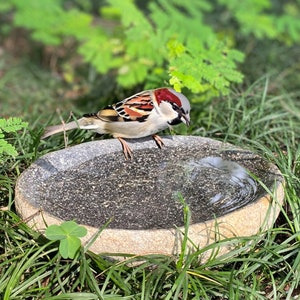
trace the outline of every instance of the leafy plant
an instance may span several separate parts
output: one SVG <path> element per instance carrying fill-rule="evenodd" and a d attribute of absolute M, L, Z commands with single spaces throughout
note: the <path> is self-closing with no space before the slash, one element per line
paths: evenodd
<path fill-rule="evenodd" d="M 295 1 L 291 1 L 284 3 L 277 8 L 270 0 L 255 0 L 257 1 L 249 0 L 242 1 L 236 0 L 232 0 L 228 1 L 224 0 L 219 0 L 218 2 L 227 8 L 226 14 L 227 12 L 239 25 L 241 34 L 248 36 L 252 34 L 258 39 L 268 38 L 281 40 L 287 44 L 299 43 L 300 35 L 300 24 L 299 19 L 300 11 L 299 4 Z"/>
<path fill-rule="evenodd" d="M 66 259 L 69 258 L 73 259 L 77 253 L 81 245 L 80 237 L 84 237 L 87 233 L 86 227 L 80 226 L 74 221 L 67 221 L 59 225 L 50 225 L 46 230 L 45 235 L 49 240 L 60 241 L 59 250 L 62 257 Z"/>
<path fill-rule="evenodd" d="M 3 159 L 5 155 L 14 157 L 18 154 L 16 148 L 5 139 L 5 133 L 14 133 L 21 129 L 26 128 L 28 124 L 24 122 L 19 118 L 14 117 L 12 118 L 4 119 L 0 119 L 0 162 L 3 162 Z"/>
<path fill-rule="evenodd" d="M 228 94 L 231 83 L 239 83 L 243 80 L 243 76 L 237 68 L 237 64 L 243 62 L 244 54 L 234 47 L 236 40 L 234 33 L 237 26 L 239 32 L 246 37 L 253 36 L 257 39 L 267 38 L 280 40 L 290 44 L 299 42 L 300 32 L 300 10 L 295 2 L 283 4 L 278 8 L 268 0 L 259 1 L 219 0 L 212 3 L 206 0 L 193 0 L 189 1 L 167 0 L 148 1 L 146 9 L 142 10 L 131 0 L 107 0 L 107 5 L 100 7 L 100 17 L 97 23 L 91 21 L 95 19 L 91 14 L 78 9 L 79 3 L 68 4 L 69 9 L 65 9 L 66 2 L 62 0 L 26 0 L 10 0 L 11 9 L 15 7 L 14 24 L 30 29 L 32 38 L 47 45 L 61 45 L 66 37 L 71 37 L 79 42 L 77 50 L 82 56 L 84 61 L 92 65 L 96 71 L 102 74 L 106 74 L 111 70 L 115 70 L 117 82 L 124 87 L 130 87 L 146 81 L 148 87 L 160 85 L 167 81 L 178 90 L 186 87 L 195 93 L 203 93 L 207 95 Z M 225 26 L 217 28 L 214 24 L 214 10 L 222 11 L 221 17 L 218 23 Z M 5 13 L 9 7 L 7 3 L 2 9 Z M 103 20 L 108 21 L 109 26 L 101 25 Z M 89 4 L 85 9 L 90 10 Z"/>
<path fill-rule="evenodd" d="M 98 73 L 106 74 L 111 70 L 115 70 L 117 82 L 124 87 L 129 87 L 146 82 L 147 87 L 162 85 L 167 81 L 177 90 L 187 88 L 196 93 L 201 93 L 207 96 L 211 95 L 228 94 L 231 83 L 239 83 L 244 79 L 236 64 L 243 62 L 244 54 L 239 50 L 233 48 L 236 42 L 236 27 L 244 37 L 254 36 L 257 40 L 266 38 L 280 40 L 288 44 L 298 43 L 300 35 L 300 10 L 295 2 L 286 3 L 277 7 L 269 0 L 259 1 L 219 0 L 212 3 L 206 0 L 192 0 L 187 2 L 175 0 L 165 0 L 149 1 L 144 12 L 131 0 L 107 0 L 107 5 L 100 7 L 100 17 L 97 23 L 93 22 L 94 18 L 90 13 L 79 10 L 77 6 L 84 7 L 76 2 L 72 5 L 68 4 L 69 9 L 65 9 L 66 2 L 62 0 L 30 0 L 26 1 L 18 0 L 10 0 L 10 4 L 2 5 L 2 11 L 6 13 L 10 9 L 15 9 L 14 16 L 14 24 L 31 30 L 32 38 L 47 45 L 61 45 L 66 37 L 70 37 L 79 42 L 77 50 L 86 62 L 93 66 Z M 219 24 L 219 28 L 214 25 L 214 10 L 221 10 Z M 101 25 L 103 20 L 108 21 L 109 26 Z M 85 9 L 89 10 L 91 6 L 87 5 Z"/>
<path fill-rule="evenodd" d="M 86 62 L 90 63 L 99 73 L 104 74 L 113 69 L 117 71 L 117 82 L 124 87 L 131 87 L 148 79 L 149 86 L 169 80 L 169 83 L 179 90 L 185 87 L 196 93 L 228 93 L 230 82 L 241 82 L 243 77 L 241 73 L 236 70 L 236 63 L 243 61 L 243 55 L 240 51 L 232 49 L 224 42 L 219 40 L 216 34 L 203 20 L 205 12 L 212 10 L 212 6 L 205 1 L 189 1 L 189 3 L 180 3 L 175 0 L 168 1 L 164 0 L 149 3 L 150 14 L 143 13 L 132 0 L 122 0 L 108 1 L 109 5 L 101 8 L 101 17 L 107 20 L 113 20 L 113 29 L 92 25 L 92 16 L 74 8 L 67 10 L 63 10 L 63 1 L 57 1 L 46 0 L 42 2 L 35 0 L 22 1 L 18 0 L 11 0 L 15 8 L 14 21 L 15 25 L 22 26 L 31 30 L 32 38 L 48 45 L 58 45 L 62 43 L 64 37 L 72 37 L 80 42 L 78 50 Z"/>

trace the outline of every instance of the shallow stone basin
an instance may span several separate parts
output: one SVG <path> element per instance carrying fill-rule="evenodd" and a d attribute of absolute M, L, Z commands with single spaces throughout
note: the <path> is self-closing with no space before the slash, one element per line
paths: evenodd
<path fill-rule="evenodd" d="M 279 212 L 283 199 L 283 179 L 277 167 L 264 161 L 260 156 L 232 145 L 205 138 L 189 136 L 162 137 L 166 147 L 160 150 L 150 138 L 128 142 L 134 153 L 134 160 L 125 162 L 118 140 L 104 140 L 86 143 L 48 154 L 39 159 L 21 175 L 17 182 L 15 203 L 19 214 L 38 230 L 43 231 L 47 225 L 60 223 L 64 220 L 74 220 L 88 228 L 88 234 L 83 240 L 88 241 L 107 221 L 111 220 L 109 225 L 96 240 L 90 249 L 96 253 L 128 253 L 141 255 L 150 253 L 173 254 L 179 249 L 184 224 L 182 198 L 190 208 L 191 214 L 189 237 L 194 244 L 201 247 L 220 239 L 235 236 L 248 236 L 272 226 Z M 263 184 L 271 191 L 272 196 L 266 192 Z"/>

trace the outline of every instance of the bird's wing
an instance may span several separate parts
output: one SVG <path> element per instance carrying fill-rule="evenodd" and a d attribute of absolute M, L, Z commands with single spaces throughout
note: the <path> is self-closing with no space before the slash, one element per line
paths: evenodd
<path fill-rule="evenodd" d="M 143 92 L 136 94 L 117 103 L 107 107 L 101 110 L 95 114 L 83 115 L 86 117 L 92 117 L 100 119 L 105 122 L 120 122 L 137 121 L 142 122 L 146 120 L 150 114 L 154 107 L 153 104 L 153 95 L 152 91 L 143 91 Z"/>

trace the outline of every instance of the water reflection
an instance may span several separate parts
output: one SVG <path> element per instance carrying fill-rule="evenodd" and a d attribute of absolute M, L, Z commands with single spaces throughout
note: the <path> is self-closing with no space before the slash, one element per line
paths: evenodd
<path fill-rule="evenodd" d="M 225 160 L 220 157 L 207 157 L 197 160 L 192 160 L 185 164 L 185 172 L 190 182 L 199 186 L 202 193 L 203 199 L 207 204 L 212 206 L 216 209 L 216 213 L 219 214 L 217 210 L 221 210 L 223 215 L 224 212 L 228 212 L 243 206 L 252 201 L 257 190 L 257 185 L 254 179 L 250 176 L 245 168 L 236 162 Z M 190 195 L 186 195 L 188 199 Z"/>

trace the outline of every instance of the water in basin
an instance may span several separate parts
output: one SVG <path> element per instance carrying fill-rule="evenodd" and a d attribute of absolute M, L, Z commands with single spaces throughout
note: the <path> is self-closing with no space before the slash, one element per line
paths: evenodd
<path fill-rule="evenodd" d="M 143 155 L 136 155 L 137 159 L 132 161 L 117 160 L 108 155 L 95 158 L 71 169 L 55 173 L 45 180 L 40 186 L 38 204 L 45 210 L 50 209 L 51 214 L 66 220 L 73 219 L 80 223 L 100 228 L 107 220 L 113 218 L 109 228 L 136 229 L 148 229 L 171 228 L 183 225 L 183 216 L 182 205 L 179 200 L 180 194 L 191 209 L 191 223 L 202 222 L 225 214 L 246 205 L 264 193 L 262 187 L 249 175 L 249 171 L 263 178 L 269 169 L 259 160 L 259 174 L 256 169 L 258 164 L 252 165 L 254 156 L 250 153 L 246 154 L 225 152 L 221 154 L 206 155 L 194 153 L 193 157 L 183 154 L 182 157 L 177 149 L 169 149 L 166 156 L 162 155 L 158 158 L 151 153 L 147 154 L 147 150 L 143 150 Z"/>

